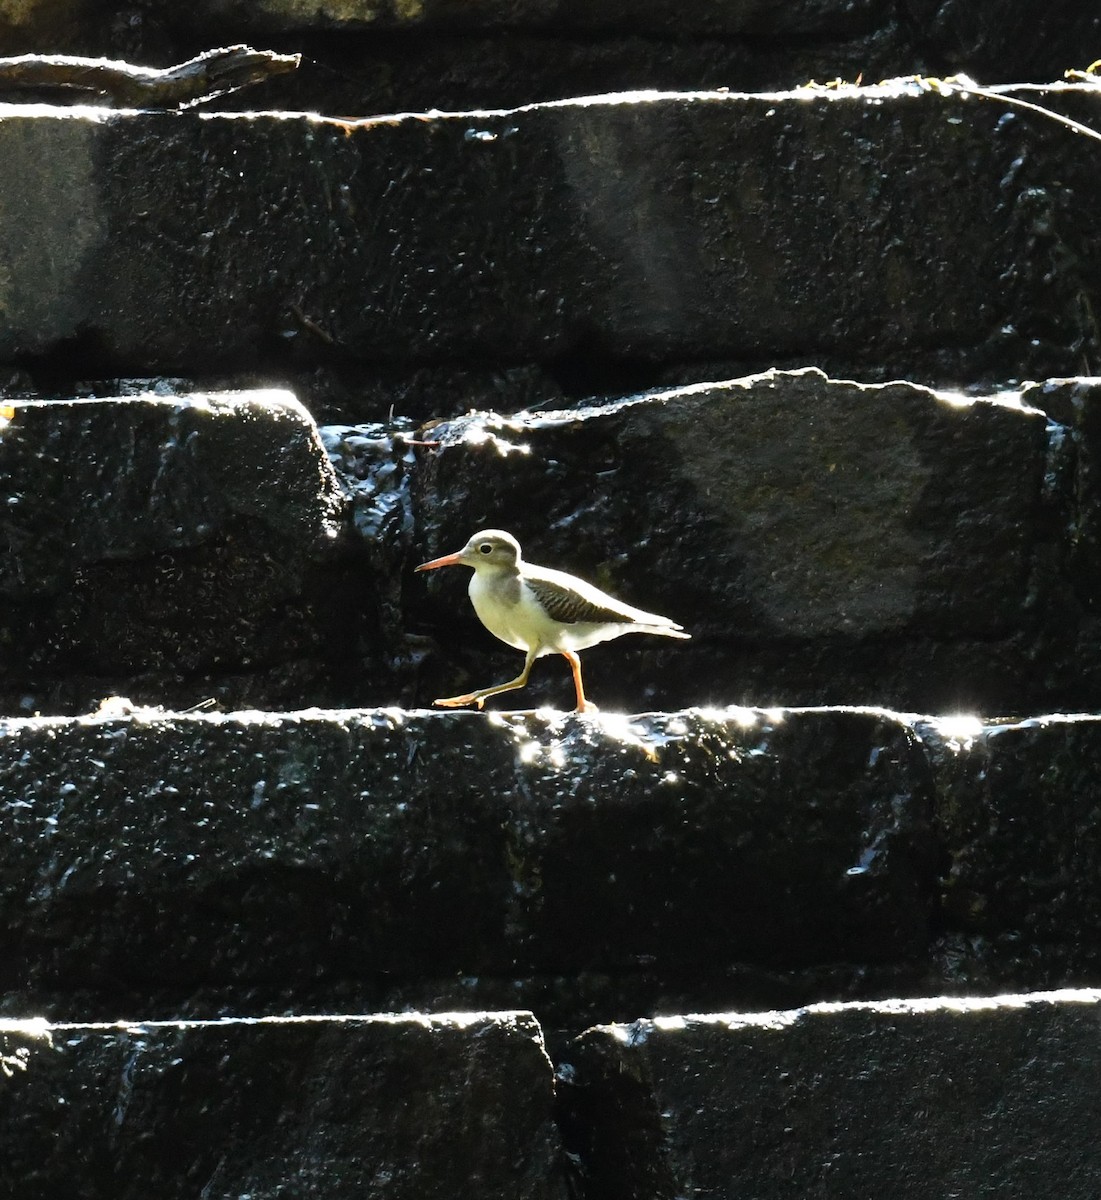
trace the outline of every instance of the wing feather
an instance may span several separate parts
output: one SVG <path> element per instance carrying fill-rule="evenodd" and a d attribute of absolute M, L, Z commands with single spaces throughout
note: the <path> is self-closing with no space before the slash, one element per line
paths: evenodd
<path fill-rule="evenodd" d="M 553 620 L 568 624 L 585 623 L 614 623 L 633 624 L 638 619 L 632 613 L 605 606 L 581 594 L 577 590 L 560 585 L 550 580 L 539 578 L 527 578 L 527 585 L 543 608 Z"/>

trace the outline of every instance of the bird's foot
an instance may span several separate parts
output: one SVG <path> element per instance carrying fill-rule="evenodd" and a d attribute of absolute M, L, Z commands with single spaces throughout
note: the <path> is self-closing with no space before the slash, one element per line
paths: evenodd
<path fill-rule="evenodd" d="M 593 713 L 597 713 L 600 711 L 597 705 L 589 700 L 585 700 L 574 709 L 574 714 Z"/>
<path fill-rule="evenodd" d="M 477 693 L 471 693 L 454 697 L 436 699 L 433 703 L 437 706 L 452 708 L 466 706 L 474 703 L 480 711 L 484 705 L 484 696 Z"/>

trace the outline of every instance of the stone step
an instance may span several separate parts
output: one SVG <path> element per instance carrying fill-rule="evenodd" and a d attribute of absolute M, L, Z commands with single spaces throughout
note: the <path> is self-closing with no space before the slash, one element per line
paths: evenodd
<path fill-rule="evenodd" d="M 454 1197 L 627 1200 L 707 1194 L 717 1197 L 880 1196 L 884 1178 L 903 1200 L 983 1193 L 1074 1200 L 1094 1197 L 1101 1158 L 1096 1142 L 1099 992 L 1066 990 L 1050 993 L 815 1005 L 799 1010 L 658 1017 L 590 1028 L 572 1044 L 554 1079 L 535 1017 L 523 1012 L 86 1023 L 8 1022 L 0 1023 L 0 1183 L 18 1200 L 68 1200 L 75 1184 L 88 1200 L 164 1197 L 392 1196 L 401 1200 L 450 1200 Z"/>
<path fill-rule="evenodd" d="M 307 1197 L 346 1198 L 384 1195 L 399 1200 L 453 1200 L 457 1196 L 567 1200 L 561 1148 L 554 1117 L 552 1068 L 531 1013 L 505 1013 L 327 1017 L 128 1024 L 0 1023 L 0 1137 L 0 1181 L 5 1195 L 22 1200 L 60 1200 L 77 1195 L 93 1200 Z"/>
<path fill-rule="evenodd" d="M 0 994 L 10 1016 L 207 1016 L 226 1011 L 372 1011 L 394 1007 L 490 1007 L 502 995 L 539 1010 L 557 1030 L 628 1012 L 744 1007 L 748 998 L 822 993 L 857 997 L 969 987 L 1019 988 L 1092 977 L 1100 965 L 1094 930 L 1101 870 L 1095 825 L 1101 717 L 1059 717 L 988 727 L 858 709 L 691 711 L 630 717 L 430 713 L 395 710 L 216 715 L 139 712 L 129 716 L 8 720 L 0 733 L 0 794 L 6 834 L 0 849 Z"/>
<path fill-rule="evenodd" d="M 576 1141 L 589 1173 L 589 1194 L 607 1200 L 700 1196 L 723 1200 L 816 1196 L 827 1200 L 888 1195 L 902 1199 L 1025 1195 L 1041 1200 L 1089 1200 L 1096 1195 L 1101 1159 L 1094 1123 L 1100 1114 L 1098 1028 L 1101 992 L 1064 991 L 987 999 L 935 999 L 867 1004 L 819 1004 L 799 1011 L 658 1018 L 590 1029 L 572 1047 L 572 1063 L 559 1071 Z"/>
<path fill-rule="evenodd" d="M 753 0 L 720 4 L 707 0 L 673 6 L 665 0 L 552 3 L 547 0 L 482 0 L 458 4 L 451 0 L 418 0 L 417 4 L 368 1 L 308 6 L 287 0 L 210 0 L 137 13 L 114 0 L 25 0 L 0 12 L 0 46 L 5 54 L 64 51 L 146 64 L 178 62 L 212 46 L 242 41 L 306 54 L 296 75 L 217 100 L 219 106 L 357 113 L 500 107 L 587 93 L 653 87 L 673 90 L 728 87 L 757 91 L 794 87 L 812 79 L 877 80 L 896 75 L 946 76 L 964 69 L 985 83 L 1058 80 L 1069 65 L 1086 68 L 1101 22 L 1089 5 L 1053 7 L 1042 0 L 1011 0 L 998 6 L 938 7 L 916 0 L 889 6 L 866 0 L 823 0 L 781 6 Z"/>
<path fill-rule="evenodd" d="M 228 709 L 417 705 L 516 674 L 518 655 L 481 629 L 465 595 L 465 570 L 413 577 L 412 564 L 459 546 L 479 527 L 502 525 L 519 536 L 531 561 L 574 571 L 643 608 L 668 613 L 693 633 L 688 643 L 629 637 L 585 654 L 585 673 L 597 703 L 620 709 L 870 702 L 906 711 L 1083 711 L 1101 708 L 1101 501 L 1098 494 L 1098 380 L 1056 380 L 974 399 L 906 384 L 863 386 L 806 370 L 699 385 L 559 411 L 474 415 L 439 423 L 416 438 L 414 422 L 316 428 L 285 391 L 10 403 L 11 418 L 0 429 L 0 472 L 7 486 L 0 532 L 0 711 L 78 713 L 113 694 L 180 709 L 211 698 Z M 564 705 L 572 694 L 563 662 L 540 661 L 519 703 Z"/>
<path fill-rule="evenodd" d="M 812 369 L 681 388 L 580 409 L 502 415 L 478 413 L 434 426 L 430 436 L 441 444 L 413 475 L 413 510 L 425 558 L 459 548 L 479 526 L 505 525 L 538 563 L 568 568 L 648 610 L 670 614 L 693 633 L 692 643 L 654 646 L 639 638 L 587 656 L 596 699 L 607 684 L 618 703 L 637 707 L 640 700 L 614 691 L 626 664 L 649 663 L 631 683 L 647 706 L 739 703 L 776 704 L 869 701 L 907 709 L 1008 712 L 1101 707 L 1096 645 L 1093 611 L 1098 587 L 1097 381 L 1029 386 L 1020 393 L 971 398 L 900 383 L 875 388 L 826 378 Z M 484 651 L 470 607 L 461 593 L 465 572 L 441 572 L 420 588 L 422 620 L 437 622 L 449 678 L 485 675 Z"/>
<path fill-rule="evenodd" d="M 3 479 L 0 556 L 0 686 L 7 711 L 59 711 L 88 705 L 138 678 L 149 694 L 184 706 L 217 694 L 217 681 L 228 682 L 237 703 L 275 703 L 301 697 L 304 678 L 317 675 L 333 611 L 339 541 L 344 525 L 344 496 L 308 414 L 289 392 L 264 392 L 118 397 L 100 400 L 13 401 L 0 425 L 0 475 Z"/>
<path fill-rule="evenodd" d="M 0 570 L 4 594 L 15 601 L 70 581 L 72 569 L 195 548 L 235 527 L 255 527 L 253 540 L 269 552 L 277 552 L 286 570 L 302 572 L 301 562 L 338 535 L 342 513 L 342 494 L 309 415 L 289 391 L 272 390 L 252 392 L 9 402 L 0 432 L 5 494 L 4 530 L 10 543 Z"/>
<path fill-rule="evenodd" d="M 1095 158 L 1065 126 L 998 102 L 903 82 L 869 88 L 757 94 L 643 92 L 470 112 L 405 114 L 345 122 L 302 113 L 187 113 L 11 106 L 0 108 L 0 155 L 9 167 L 0 180 L 0 242 L 10 248 L 0 288 L 0 361 L 32 361 L 60 353 L 84 374 L 275 369 L 288 353 L 302 366 L 353 361 L 522 363 L 587 359 L 825 361 L 917 379 L 1015 380 L 1063 374 L 1099 357 L 1090 311 L 1100 309 Z M 1057 85 L 1031 98 L 1095 122 L 1101 103 L 1095 89 Z"/>

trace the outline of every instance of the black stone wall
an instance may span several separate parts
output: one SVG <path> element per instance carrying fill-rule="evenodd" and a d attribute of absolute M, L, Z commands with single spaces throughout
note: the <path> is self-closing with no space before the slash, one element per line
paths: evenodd
<path fill-rule="evenodd" d="M 0 133 L 0 1188 L 13 1197 L 468 1197 L 672 1200 L 682 1196 L 1096 1196 L 1098 915 L 1098 361 L 1098 92 L 1101 16 L 1072 3 L 546 3 L 159 3 L 50 0 L 0 11 L 0 53 L 106 54 L 161 66 L 235 39 L 304 55 L 297 71 L 197 106 L 88 107 L 80 89 L 17 90 L 1 64 Z M 512 529 L 533 561 L 573 571 L 690 629 L 690 642 L 627 638 L 584 655 L 597 714 L 560 714 L 570 686 L 561 663 L 540 661 L 519 713 L 428 711 L 433 697 L 512 676 L 519 664 L 473 620 L 458 571 L 416 577 L 410 568 L 489 525 Z M 994 90 L 938 78 L 963 70 Z"/>

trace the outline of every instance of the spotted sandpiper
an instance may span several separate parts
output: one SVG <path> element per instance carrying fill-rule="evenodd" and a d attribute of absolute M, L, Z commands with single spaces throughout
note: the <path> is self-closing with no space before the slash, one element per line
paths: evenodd
<path fill-rule="evenodd" d="M 506 531 L 490 529 L 475 533 L 461 551 L 426 562 L 415 569 L 419 572 L 450 566 L 467 566 L 474 569 L 468 590 L 474 609 L 484 626 L 500 640 L 527 653 L 523 670 L 514 681 L 433 702 L 439 706 L 456 707 L 474 704 L 481 709 L 487 697 L 526 686 L 533 661 L 544 654 L 561 653 L 571 664 L 579 713 L 596 709 L 585 697 L 578 651 L 628 633 L 648 633 L 682 639 L 691 637 L 678 624 L 665 617 L 629 606 L 570 574 L 524 563 L 518 541 Z"/>

